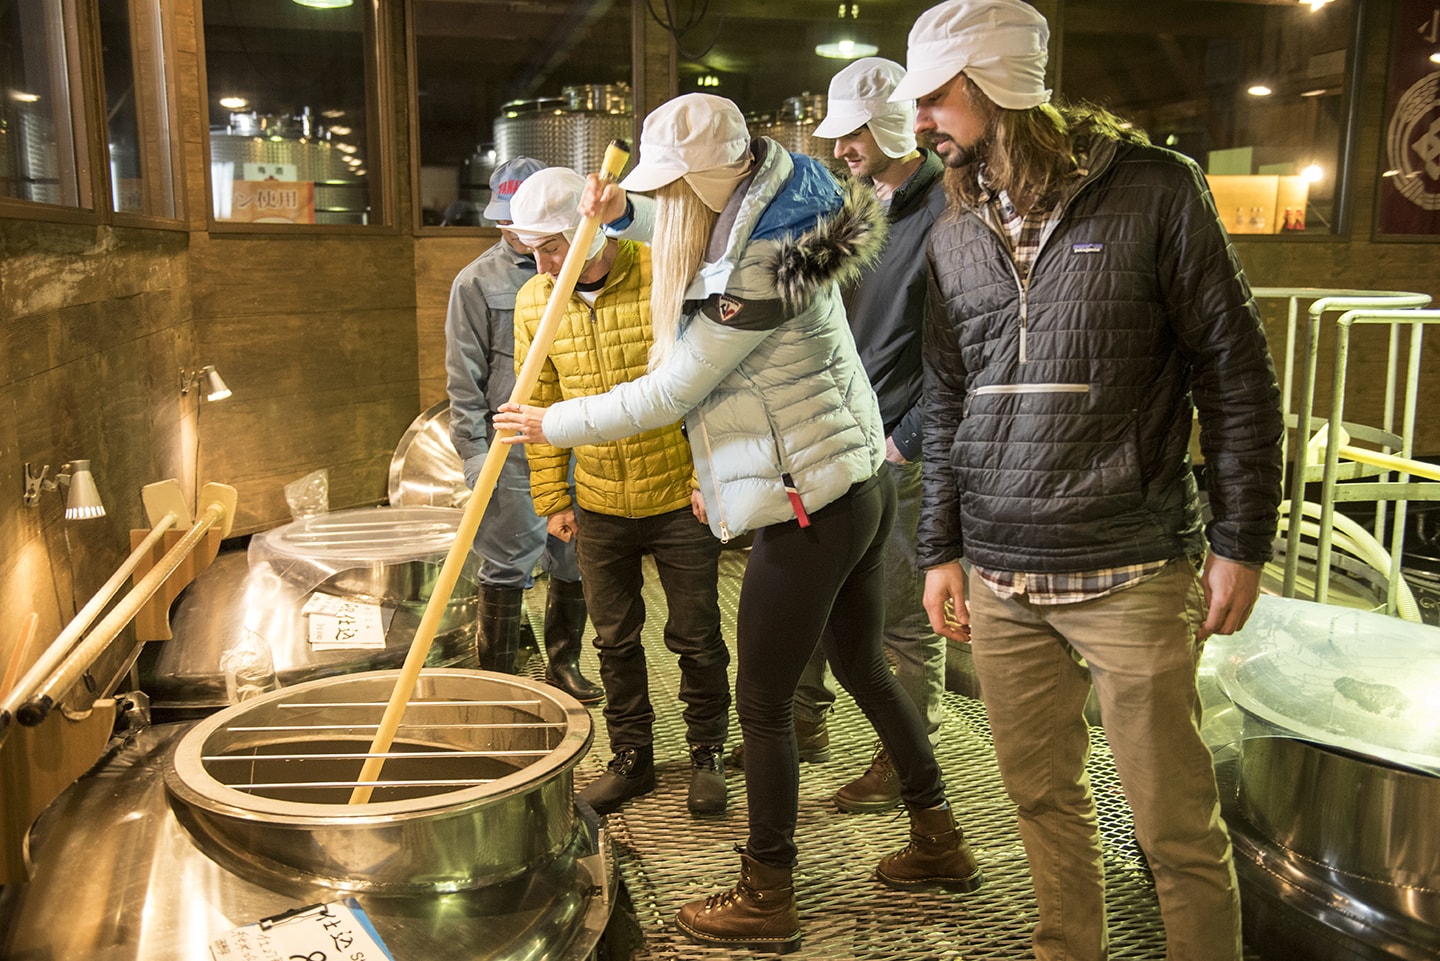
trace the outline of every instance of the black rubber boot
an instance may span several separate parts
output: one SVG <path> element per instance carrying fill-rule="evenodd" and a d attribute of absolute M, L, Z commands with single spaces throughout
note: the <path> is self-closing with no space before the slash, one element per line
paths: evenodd
<path fill-rule="evenodd" d="M 653 762 L 653 747 L 623 748 L 617 751 L 610 762 L 606 772 L 577 793 L 578 798 L 591 806 L 596 813 L 603 816 L 616 811 L 625 801 L 653 792 L 657 784 Z"/>
<path fill-rule="evenodd" d="M 532 658 L 536 657 L 540 654 L 538 643 L 530 621 L 528 612 L 522 605 L 522 610 L 515 668 L 517 674 L 523 674 Z"/>
<path fill-rule="evenodd" d="M 545 610 L 544 637 L 548 660 L 546 675 L 547 682 L 561 689 L 582 703 L 595 703 L 604 697 L 604 691 L 580 673 L 579 658 L 588 611 L 580 582 L 558 580 L 551 578 Z"/>
<path fill-rule="evenodd" d="M 481 585 L 478 593 L 479 607 L 477 622 L 477 659 L 480 669 L 514 674 L 521 618 L 522 588 L 506 588 Z"/>

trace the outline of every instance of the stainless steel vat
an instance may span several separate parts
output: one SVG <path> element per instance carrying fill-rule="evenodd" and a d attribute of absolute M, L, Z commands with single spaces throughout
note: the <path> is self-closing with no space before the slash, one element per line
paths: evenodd
<path fill-rule="evenodd" d="M 423 672 L 416 697 L 459 703 L 420 709 L 467 719 L 458 729 L 429 723 L 401 733 L 404 746 L 458 755 L 427 772 L 482 782 L 458 787 L 413 785 L 384 800 L 349 807 L 320 785 L 292 790 L 323 799 L 293 800 L 283 782 L 332 778 L 340 761 L 319 756 L 283 762 L 279 753 L 333 754 L 334 737 L 311 740 L 269 725 L 294 711 L 348 728 L 341 738 L 369 742 L 351 703 L 389 693 L 393 674 L 365 675 L 319 681 L 249 702 L 200 723 L 163 724 L 134 732 L 44 812 L 30 835 L 30 883 L 0 888 L 0 960 L 145 961 L 210 957 L 209 943 L 233 928 L 353 892 L 395 958 L 452 961 L 592 958 L 613 906 L 617 866 L 603 831 L 573 807 L 570 773 L 593 737 L 584 708 L 553 688 L 519 678 L 468 671 Z M 266 786 L 253 793 L 234 779 L 236 765 L 255 771 Z M 381 777 L 417 780 L 407 761 Z M 465 755 L 479 751 L 497 755 L 489 767 Z M 299 699 L 324 704 L 316 708 L 292 707 Z M 242 763 L 231 760 L 239 751 L 256 754 Z"/>
<path fill-rule="evenodd" d="M 567 844 L 574 827 L 572 769 L 588 749 L 593 731 L 584 706 L 554 689 L 506 675 L 449 669 L 422 672 L 370 803 L 350 806 L 348 800 L 399 672 L 374 672 L 309 682 L 242 703 L 200 722 L 178 745 L 166 781 L 182 820 L 206 852 L 248 874 L 304 879 L 336 889 L 418 894 L 459 890 L 505 881 L 552 857 Z"/>
<path fill-rule="evenodd" d="M 269 651 L 280 685 L 290 685 L 323 677 L 400 666 L 414 636 L 462 513 L 458 510 L 369 508 L 317 516 L 254 537 L 249 552 L 225 552 L 181 594 L 171 618 L 173 642 L 145 646 L 139 661 L 139 681 L 158 717 L 190 716 L 226 706 L 226 681 L 220 666 L 227 652 L 243 644 L 261 643 Z M 384 635 L 383 649 L 321 650 L 312 647 L 304 607 L 314 592 L 380 605 Z M 474 571 L 465 569 L 440 619 L 428 666 L 473 665 L 476 606 Z M 346 537 L 360 533 L 370 543 L 362 544 Z"/>
<path fill-rule="evenodd" d="M 1245 630 L 1231 638 L 1212 638 L 1206 659 L 1218 663 L 1218 680 L 1243 717 L 1233 800 L 1227 813 L 1245 905 L 1247 940 L 1266 958 L 1302 958 L 1308 961 L 1440 958 L 1440 682 L 1440 630 L 1368 612 L 1267 596 L 1261 598 Z"/>

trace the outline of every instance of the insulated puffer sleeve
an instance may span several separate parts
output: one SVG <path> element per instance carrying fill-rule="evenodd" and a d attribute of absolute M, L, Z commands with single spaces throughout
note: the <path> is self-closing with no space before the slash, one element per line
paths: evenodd
<path fill-rule="evenodd" d="M 1260 314 L 1236 255 L 1222 226 L 1202 171 L 1187 158 L 1176 158 L 1188 174 L 1164 211 L 1167 221 L 1161 234 L 1160 279 L 1170 321 L 1191 366 L 1192 395 L 1198 413 L 1211 519 L 1206 532 L 1212 549 L 1221 556 L 1245 563 L 1262 563 L 1271 557 L 1277 526 L 1282 470 L 1280 445 L 1283 428 L 1279 392 Z"/>
<path fill-rule="evenodd" d="M 930 257 L 930 288 L 927 296 L 924 345 L 923 444 L 922 499 L 918 533 L 918 559 L 921 567 L 926 568 L 960 558 L 963 554 L 959 481 L 953 467 L 951 449 L 960 425 L 966 388 L 966 373 L 961 356 L 958 334 L 958 319 L 951 317 L 935 280 L 935 257 L 932 249 Z"/>

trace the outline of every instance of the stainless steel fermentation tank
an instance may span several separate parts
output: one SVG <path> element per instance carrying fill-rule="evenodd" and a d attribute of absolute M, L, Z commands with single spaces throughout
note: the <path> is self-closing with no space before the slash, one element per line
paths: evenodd
<path fill-rule="evenodd" d="M 582 173 L 599 170 L 607 144 L 616 139 L 628 141 L 634 140 L 634 119 L 629 89 L 623 85 L 581 85 L 563 88 L 561 97 L 514 101 L 505 105 L 495 121 L 493 130 L 496 156 L 500 162 L 519 156 L 531 156 L 549 165 L 568 167 Z"/>
<path fill-rule="evenodd" d="M 805 93 L 784 100 L 779 111 L 773 116 L 754 117 L 747 121 L 752 136 L 767 135 L 793 153 L 804 154 L 820 160 L 837 173 L 844 173 L 844 167 L 836 162 L 833 155 L 834 140 L 814 137 L 813 130 L 825 116 L 827 100 L 826 95 Z"/>
<path fill-rule="evenodd" d="M 368 222 L 368 188 L 365 178 L 356 174 L 346 159 L 348 155 L 331 142 L 323 130 L 313 125 L 308 112 L 298 117 L 234 113 L 226 126 L 213 126 L 210 132 L 210 160 L 213 170 L 223 170 L 228 175 L 217 178 L 217 184 L 243 179 L 246 165 L 293 165 L 296 182 L 314 182 L 315 224 L 363 224 Z"/>
<path fill-rule="evenodd" d="M 635 136 L 635 122 L 629 88 L 622 85 L 583 85 L 563 88 L 561 96 L 508 103 L 494 123 L 495 154 L 500 161 L 523 155 L 583 172 L 598 170 L 606 146 L 612 139 L 632 140 Z M 833 141 L 813 137 L 814 126 L 824 117 L 826 97 L 807 93 L 785 99 L 776 114 L 754 114 L 746 119 L 752 136 L 770 136 L 792 152 L 810 155 L 834 167 Z"/>
<path fill-rule="evenodd" d="M 447 961 L 536 958 L 576 961 L 592 956 L 610 913 L 616 877 L 613 857 L 595 819 L 580 814 L 573 801 L 572 769 L 590 747 L 594 729 L 585 707 L 554 688 L 528 679 L 477 671 L 442 669 L 422 672 L 370 803 L 347 802 L 399 672 L 376 672 L 312 681 L 243 702 L 191 726 L 182 722 L 141 729 L 46 809 L 31 835 L 32 879 L 23 887 L 0 890 L 0 957 L 131 961 L 209 957 L 209 943 L 233 929 L 301 907 L 355 896 L 394 957 Z"/>
<path fill-rule="evenodd" d="M 1229 764 L 1217 764 L 1223 779 L 1235 781 L 1227 812 L 1243 899 L 1247 941 L 1267 961 L 1433 961 L 1440 958 L 1440 629 L 1374 613 L 1262 595 L 1246 628 L 1236 636 L 1210 638 L 1204 657 L 1239 716 L 1238 750 Z"/>

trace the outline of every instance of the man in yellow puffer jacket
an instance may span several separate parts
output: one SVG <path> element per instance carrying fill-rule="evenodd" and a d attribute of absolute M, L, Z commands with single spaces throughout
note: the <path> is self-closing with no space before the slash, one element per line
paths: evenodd
<path fill-rule="evenodd" d="M 613 756 L 606 772 L 578 794 L 601 815 L 655 788 L 651 706 L 641 632 L 644 622 L 642 557 L 653 555 L 669 609 L 663 635 L 666 647 L 678 657 L 691 766 L 688 807 L 694 815 L 720 815 L 726 808 L 723 753 L 731 695 L 727 671 L 730 655 L 721 635 L 718 589 L 719 542 L 705 523 L 703 503 L 696 489 L 690 448 L 679 422 L 621 440 L 566 449 L 540 444 L 527 446 L 535 511 L 548 519 L 549 532 L 568 541 L 573 535 L 606 694 L 605 719 Z M 538 381 L 531 403 L 549 405 L 564 399 L 601 393 L 645 373 L 651 344 L 649 248 L 639 243 L 596 235 Z M 579 221 L 577 207 L 585 181 L 567 168 L 550 168 L 531 175 L 512 198 L 513 231 L 533 252 L 539 273 L 518 293 L 515 312 L 515 364 L 523 366 Z M 570 470 L 574 460 L 572 504 Z"/>

